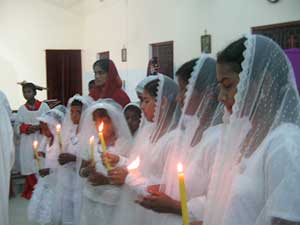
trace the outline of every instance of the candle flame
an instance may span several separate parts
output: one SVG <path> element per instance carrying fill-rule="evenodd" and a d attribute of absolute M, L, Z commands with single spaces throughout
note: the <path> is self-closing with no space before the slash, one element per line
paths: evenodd
<path fill-rule="evenodd" d="M 101 122 L 98 128 L 99 133 L 100 132 L 103 132 L 104 124 L 105 123 Z"/>
<path fill-rule="evenodd" d="M 94 136 L 91 136 L 89 140 L 90 144 L 93 144 L 94 142 Z"/>
<path fill-rule="evenodd" d="M 178 173 L 182 173 L 183 171 L 183 167 L 182 163 L 178 163 L 177 168 Z"/>
<path fill-rule="evenodd" d="M 138 168 L 140 163 L 140 157 L 139 156 L 126 168 L 129 170 L 133 170 Z"/>
<path fill-rule="evenodd" d="M 61 124 L 57 124 L 56 127 L 56 131 L 58 134 L 61 130 Z"/>
<path fill-rule="evenodd" d="M 36 139 L 33 143 L 33 148 L 36 149 L 37 149 L 38 145 L 38 141 Z"/>

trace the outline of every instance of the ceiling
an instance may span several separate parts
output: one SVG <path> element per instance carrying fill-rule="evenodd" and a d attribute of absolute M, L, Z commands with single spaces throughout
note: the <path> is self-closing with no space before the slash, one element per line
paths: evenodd
<path fill-rule="evenodd" d="M 82 3 L 85 0 L 42 0 L 50 4 L 53 4 L 57 6 L 65 9 L 69 9 L 77 5 Z"/>

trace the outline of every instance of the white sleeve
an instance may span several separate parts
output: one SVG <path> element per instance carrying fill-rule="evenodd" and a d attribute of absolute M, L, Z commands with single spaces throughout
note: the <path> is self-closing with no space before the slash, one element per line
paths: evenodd
<path fill-rule="evenodd" d="M 138 171 L 133 172 L 129 173 L 128 174 L 125 180 L 125 184 L 127 185 L 139 195 L 143 195 L 144 196 L 149 194 L 147 190 L 147 188 L 150 184 L 147 179 L 142 176 Z"/>
<path fill-rule="evenodd" d="M 265 207 L 266 213 L 272 217 L 280 218 L 285 220 L 292 221 L 300 221 L 300 177 L 299 152 L 299 147 L 295 141 L 288 141 L 277 138 L 282 140 L 274 141 L 274 144 L 271 144 L 266 157 L 265 170 L 265 184 L 267 196 L 266 195 L 267 201 Z"/>

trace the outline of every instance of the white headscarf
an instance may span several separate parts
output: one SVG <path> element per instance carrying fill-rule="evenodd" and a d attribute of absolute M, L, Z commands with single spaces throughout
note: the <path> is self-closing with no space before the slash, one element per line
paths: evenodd
<path fill-rule="evenodd" d="M 144 88 L 146 84 L 158 78 L 157 75 L 151 75 L 146 77 L 138 83 L 135 90 L 136 90 L 137 93 L 142 94 L 143 94 Z"/>
<path fill-rule="evenodd" d="M 58 148 L 59 144 L 58 139 L 56 135 L 56 127 L 58 124 L 62 124 L 63 121 L 65 116 L 66 110 L 65 106 L 61 105 L 59 105 L 54 108 L 38 117 L 37 120 L 43 122 L 47 124 L 49 129 L 53 136 L 54 137 L 52 146 L 54 151 L 50 151 L 46 152 L 46 157 L 45 164 L 46 168 L 57 168 L 58 164 L 59 146 Z"/>
<path fill-rule="evenodd" d="M 139 155 L 140 159 L 140 164 L 138 169 L 140 176 L 135 176 L 135 174 L 129 174 L 126 180 L 126 184 L 129 184 L 131 190 L 126 185 L 124 187 L 120 201 L 115 211 L 116 213 L 112 221 L 112 224 L 118 224 L 122 223 L 127 224 L 142 224 L 139 222 L 144 221 L 145 209 L 133 202 L 135 201 L 136 195 L 135 190 L 139 193 L 144 192 L 145 187 L 148 184 L 157 184 L 159 181 L 162 173 L 164 162 L 163 157 L 164 153 L 163 149 L 164 143 L 162 143 L 169 131 L 173 129 L 174 125 L 174 112 L 177 107 L 176 98 L 178 91 L 178 87 L 175 82 L 166 76 L 162 75 L 158 75 L 157 78 L 158 85 L 157 92 L 154 117 L 153 122 L 150 122 L 141 127 L 136 137 L 133 148 L 130 155 L 130 161 L 135 160 Z M 152 80 L 145 84 L 146 85 L 155 80 Z"/>
<path fill-rule="evenodd" d="M 226 127 L 223 131 L 217 153 L 209 190 L 208 203 L 204 219 L 204 225 L 233 225 L 237 224 L 250 225 L 254 224 L 261 225 L 271 224 L 271 220 L 275 217 L 291 221 L 300 221 L 300 199 L 299 189 L 300 171 L 299 167 L 300 153 L 300 101 L 294 78 L 293 70 L 285 54 L 277 44 L 268 38 L 261 36 L 252 35 L 247 37 L 244 44 L 246 48 L 243 54 L 242 70 L 239 76 L 239 81 L 232 114 Z M 245 195 L 255 193 L 252 197 Z M 247 181 L 247 177 L 252 178 Z"/>

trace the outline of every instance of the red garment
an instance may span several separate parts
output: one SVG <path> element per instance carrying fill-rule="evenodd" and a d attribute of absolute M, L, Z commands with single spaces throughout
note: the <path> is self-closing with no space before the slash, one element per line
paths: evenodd
<path fill-rule="evenodd" d="M 32 110 L 31 106 L 27 103 L 25 103 L 25 107 L 30 111 L 37 111 L 40 107 L 42 103 L 41 101 L 37 100 L 35 100 L 34 107 Z"/>
<path fill-rule="evenodd" d="M 95 101 L 99 99 L 106 98 L 110 98 L 117 102 L 118 103 L 123 107 L 125 107 L 129 102 L 130 104 L 130 99 L 126 93 L 122 90 L 122 82 L 117 70 L 117 69 L 113 61 L 109 60 L 109 65 L 108 78 L 104 86 L 105 87 L 99 87 L 95 86 L 95 88 L 93 88 L 89 94 Z"/>
<path fill-rule="evenodd" d="M 42 102 L 41 102 L 37 100 L 36 100 L 34 104 L 34 108 L 32 109 L 30 105 L 27 103 L 25 103 L 25 107 L 30 111 L 35 111 L 39 110 L 40 106 L 41 106 Z M 28 128 L 32 126 L 31 124 L 27 124 L 23 123 L 20 127 L 20 133 L 29 134 L 28 129 L 30 129 Z"/>
<path fill-rule="evenodd" d="M 25 179 L 25 183 L 24 190 L 21 196 L 22 197 L 29 200 L 30 199 L 31 199 L 34 188 L 37 183 L 37 179 L 35 175 L 33 174 L 26 176 Z"/>

